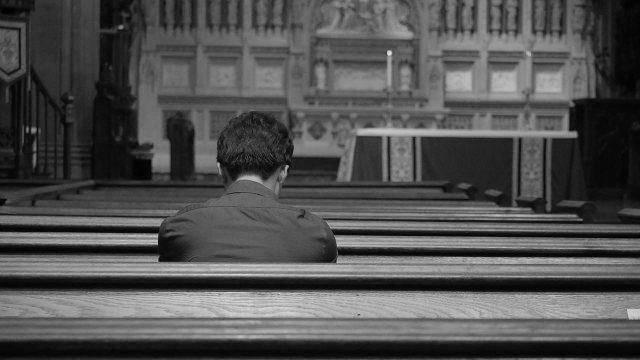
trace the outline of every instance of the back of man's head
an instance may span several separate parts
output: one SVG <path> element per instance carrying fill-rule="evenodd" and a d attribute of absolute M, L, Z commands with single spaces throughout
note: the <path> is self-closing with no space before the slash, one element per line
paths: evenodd
<path fill-rule="evenodd" d="M 246 112 L 232 119 L 220 134 L 217 144 L 217 160 L 220 164 L 227 171 L 231 181 L 235 181 L 239 176 L 250 174 L 260 176 L 264 181 L 284 165 L 290 165 L 293 151 L 293 143 L 286 126 L 277 120 L 271 115 L 258 112 Z"/>

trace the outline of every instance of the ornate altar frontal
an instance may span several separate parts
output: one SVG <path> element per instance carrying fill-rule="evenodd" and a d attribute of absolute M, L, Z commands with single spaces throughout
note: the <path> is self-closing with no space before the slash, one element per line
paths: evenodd
<path fill-rule="evenodd" d="M 380 127 L 390 123 L 395 127 L 410 128 L 477 130 L 522 130 L 567 131 L 569 106 L 572 99 L 593 96 L 595 78 L 590 42 L 592 18 L 589 0 L 144 0 L 144 31 L 139 34 L 140 51 L 134 55 L 139 103 L 139 141 L 154 143 L 153 172 L 169 172 L 169 143 L 166 136 L 166 119 L 181 111 L 194 123 L 196 142 L 196 170 L 202 173 L 215 172 L 215 146 L 218 134 L 229 118 L 242 111 L 258 110 L 272 113 L 289 125 L 295 137 L 295 157 L 340 157 L 352 129 Z"/>

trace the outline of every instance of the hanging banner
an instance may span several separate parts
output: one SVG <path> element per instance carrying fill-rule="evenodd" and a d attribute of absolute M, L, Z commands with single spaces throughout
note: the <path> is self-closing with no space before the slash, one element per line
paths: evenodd
<path fill-rule="evenodd" d="M 10 83 L 18 79 L 27 74 L 28 67 L 27 56 L 27 22 L 21 19 L 12 19 L 0 18 L 0 82 L 6 83 Z"/>

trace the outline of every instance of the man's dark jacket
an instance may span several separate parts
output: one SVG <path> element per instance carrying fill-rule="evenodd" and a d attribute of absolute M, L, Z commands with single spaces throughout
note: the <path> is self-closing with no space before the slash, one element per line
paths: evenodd
<path fill-rule="evenodd" d="M 279 203 L 271 190 L 259 183 L 246 180 L 239 180 L 230 185 L 223 196 L 198 204 L 191 205 L 181 210 L 175 215 L 164 220 L 160 228 L 158 237 L 159 253 L 159 261 L 188 261 L 233 262 L 335 262 L 337 258 L 337 249 L 334 235 L 325 221 L 317 216 L 302 209 Z"/>

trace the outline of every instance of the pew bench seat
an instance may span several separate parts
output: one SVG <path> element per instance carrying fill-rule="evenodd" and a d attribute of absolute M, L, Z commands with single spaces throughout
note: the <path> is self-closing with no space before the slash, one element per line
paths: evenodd
<path fill-rule="evenodd" d="M 640 353 L 640 323 L 627 321 L 475 320 L 460 320 L 456 321 L 392 319 L 381 320 L 343 319 L 88 319 L 1 319 L 0 324 L 0 346 L 6 356 L 38 358 L 61 357 L 156 358 L 160 357 L 181 358 L 295 358 L 299 359 L 320 358 L 381 358 L 450 357 L 473 358 L 509 357 L 562 358 L 637 357 Z"/>

